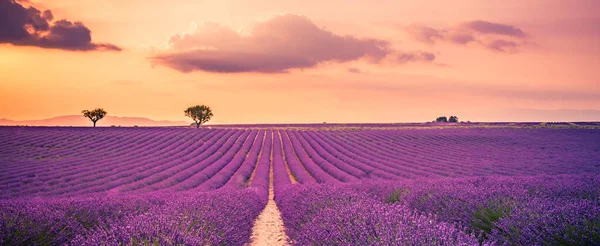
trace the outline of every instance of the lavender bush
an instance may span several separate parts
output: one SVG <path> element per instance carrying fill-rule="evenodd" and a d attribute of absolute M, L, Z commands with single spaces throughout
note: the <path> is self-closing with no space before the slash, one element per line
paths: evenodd
<path fill-rule="evenodd" d="M 225 190 L 208 193 L 148 194 L 138 196 L 86 197 L 63 199 L 42 199 L 2 201 L 0 205 L 0 242 L 4 245 L 120 245 L 150 244 L 169 245 L 240 245 L 249 242 L 253 221 L 267 203 L 253 190 L 245 189 L 243 190 Z"/>
<path fill-rule="evenodd" d="M 555 176 L 521 177 L 498 177 L 410 181 L 400 182 L 363 182 L 341 185 L 290 186 L 277 200 L 292 243 L 298 245 L 347 245 L 357 242 L 361 245 L 420 245 L 424 244 L 447 245 L 507 244 L 512 245 L 597 245 L 600 241 L 600 175 L 561 175 Z"/>

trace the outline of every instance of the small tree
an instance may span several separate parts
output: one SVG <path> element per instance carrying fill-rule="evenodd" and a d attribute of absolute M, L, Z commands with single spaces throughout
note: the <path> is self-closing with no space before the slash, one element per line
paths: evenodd
<path fill-rule="evenodd" d="M 436 120 L 436 122 L 448 122 L 448 120 L 446 116 L 440 116 L 442 117 L 438 117 Z"/>
<path fill-rule="evenodd" d="M 184 111 L 185 115 L 193 119 L 196 125 L 196 128 L 199 128 L 201 124 L 205 123 L 209 121 L 213 115 L 212 111 L 209 106 L 201 105 L 197 105 L 188 108 Z"/>
<path fill-rule="evenodd" d="M 105 117 L 107 113 L 104 109 L 100 108 L 96 108 L 96 109 L 90 111 L 90 110 L 82 110 L 83 116 L 88 118 L 93 122 L 93 126 L 96 127 L 96 122 Z"/>
<path fill-rule="evenodd" d="M 457 116 L 450 116 L 449 120 L 448 121 L 450 122 L 457 123 L 459 120 Z"/>

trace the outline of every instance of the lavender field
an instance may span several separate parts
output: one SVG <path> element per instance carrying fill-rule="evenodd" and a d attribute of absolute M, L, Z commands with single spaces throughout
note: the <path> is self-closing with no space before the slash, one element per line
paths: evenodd
<path fill-rule="evenodd" d="M 255 221 L 268 203 L 274 202 L 281 215 L 287 238 L 280 242 L 299 245 L 600 245 L 600 130 L 585 124 L 553 127 L 534 127 L 526 124 L 485 127 L 474 124 L 467 127 L 399 127 L 387 125 L 359 126 L 224 126 L 197 129 L 181 128 L 126 128 L 0 127 L 0 245 L 242 245 L 251 243 Z"/>

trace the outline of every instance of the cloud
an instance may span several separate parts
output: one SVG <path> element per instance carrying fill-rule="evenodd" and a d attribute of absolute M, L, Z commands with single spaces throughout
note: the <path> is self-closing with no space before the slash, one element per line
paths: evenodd
<path fill-rule="evenodd" d="M 352 67 L 350 68 L 349 68 L 346 70 L 350 73 L 362 73 L 362 72 L 361 70 L 357 68 Z"/>
<path fill-rule="evenodd" d="M 463 27 L 471 30 L 478 33 L 503 35 L 507 36 L 518 37 L 522 38 L 526 37 L 525 33 L 520 29 L 513 26 L 485 21 L 479 20 L 474 21 L 466 22 L 462 24 Z"/>
<path fill-rule="evenodd" d="M 502 52 L 516 52 L 517 47 L 518 45 L 516 42 L 503 40 L 492 40 L 494 41 L 488 43 L 484 43 L 485 46 L 490 49 Z"/>
<path fill-rule="evenodd" d="M 413 25 L 406 28 L 407 32 L 408 32 L 418 41 L 426 43 L 431 44 L 435 43 L 435 41 L 440 40 L 444 38 L 444 35 L 442 30 L 438 30 L 433 28 L 424 26 Z"/>
<path fill-rule="evenodd" d="M 287 72 L 291 69 L 299 69 L 310 68 L 326 62 L 336 62 L 341 63 L 361 59 L 374 63 L 378 63 L 389 57 L 400 56 L 404 53 L 391 49 L 388 41 L 376 39 L 360 38 L 348 35 L 344 36 L 338 35 L 317 26 L 306 17 L 292 14 L 275 15 L 266 21 L 257 23 L 250 29 L 243 33 L 234 31 L 215 23 L 205 23 L 197 27 L 190 33 L 175 35 L 169 39 L 170 49 L 150 58 L 153 64 L 157 64 L 169 67 L 182 72 L 203 71 L 221 73 L 255 72 L 262 73 L 282 73 Z M 404 60 L 388 59 L 396 63 L 402 63 L 410 61 L 432 61 L 427 59 L 409 59 Z"/>
<path fill-rule="evenodd" d="M 470 43 L 478 43 L 490 50 L 507 53 L 513 53 L 518 51 L 519 46 L 523 45 L 528 36 L 523 30 L 514 26 L 480 20 L 464 22 L 456 26 L 444 29 L 436 29 L 428 26 L 412 25 L 404 29 L 416 40 L 420 42 L 432 45 L 438 42 L 447 42 L 460 45 L 466 45 Z"/>
<path fill-rule="evenodd" d="M 415 51 L 417 52 L 402 53 L 397 55 L 397 62 L 399 63 L 403 63 L 419 61 L 424 62 L 433 62 L 436 58 L 435 54 L 429 52 Z"/>
<path fill-rule="evenodd" d="M 448 35 L 447 38 L 450 41 L 454 43 L 464 45 L 471 42 L 475 41 L 476 39 L 473 35 L 469 34 L 461 33 L 453 33 L 455 34 Z"/>
<path fill-rule="evenodd" d="M 65 20 L 60 20 L 50 23 L 55 18 L 50 10 L 41 11 L 33 7 L 25 8 L 15 0 L 0 0 L 0 43 L 7 43 L 20 46 L 35 46 L 45 48 L 85 51 L 94 50 L 106 50 L 119 51 L 122 49 L 112 44 L 100 44 L 92 42 L 91 31 L 82 22 L 72 22 Z M 27 2 L 22 0 L 18 2 Z"/>

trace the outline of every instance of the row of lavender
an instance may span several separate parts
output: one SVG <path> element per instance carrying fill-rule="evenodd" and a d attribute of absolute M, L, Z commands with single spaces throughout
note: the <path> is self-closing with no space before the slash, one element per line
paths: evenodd
<path fill-rule="evenodd" d="M 265 190 L 257 192 L 249 189 L 224 189 L 207 193 L 189 192 L 115 196 L 87 196 L 72 198 L 16 199 L 0 201 L 0 245 L 242 245 L 249 242 L 254 220 L 266 204 Z"/>
<path fill-rule="evenodd" d="M 253 156 L 245 157 L 254 143 L 256 138 L 259 142 L 259 149 L 264 134 L 257 131 L 218 130 L 214 131 L 179 131 L 167 128 L 157 132 L 148 128 L 144 135 L 138 139 L 123 132 L 122 139 L 112 139 L 77 143 L 75 147 L 61 144 L 56 138 L 52 143 L 58 151 L 77 153 L 60 159 L 41 160 L 16 157 L 8 153 L 9 158 L 1 164 L 6 171 L 2 181 L 4 188 L 39 195 L 53 196 L 66 194 L 76 195 L 107 191 L 111 192 L 139 190 L 150 191 L 168 188 L 175 190 L 188 190 L 192 188 L 199 190 L 210 190 L 221 187 L 231 180 L 229 176 L 234 175 L 245 160 L 246 166 L 254 167 L 255 163 L 249 163 Z M 94 149 L 94 155 L 86 156 L 85 152 L 78 150 L 83 146 L 89 146 Z M 239 175 L 249 176 L 248 170 L 244 172 L 240 169 Z M 19 147 L 28 144 L 17 140 Z"/>
<path fill-rule="evenodd" d="M 201 183 L 198 179 L 204 178 L 213 180 L 212 184 L 217 184 L 222 188 L 214 192 L 215 187 L 205 187 L 212 192 L 201 192 L 201 190 L 176 192 L 145 192 L 147 187 L 140 187 L 139 195 L 127 194 L 88 194 L 82 191 L 80 196 L 71 193 L 70 198 L 36 198 L 28 197 L 0 200 L 0 245 L 7 245 L 243 245 L 250 241 L 251 230 L 255 219 L 267 203 L 268 195 L 268 187 L 256 187 L 244 190 L 246 179 L 236 183 L 229 178 L 218 175 L 206 175 L 185 180 Z M 252 177 L 252 184 L 268 183 L 269 177 L 268 172 L 253 172 L 254 164 L 263 144 L 253 145 L 255 138 L 261 143 L 266 134 L 259 135 L 258 131 L 211 131 L 201 135 L 198 141 L 202 143 L 199 147 L 191 152 L 198 152 L 197 158 L 201 160 L 197 165 L 206 165 L 204 174 L 228 172 L 235 172 L 244 177 Z M 162 146 L 173 146 L 172 141 L 163 140 L 164 131 L 157 131 L 161 134 L 147 139 L 134 140 L 137 144 L 150 146 L 144 151 L 128 155 L 118 148 L 108 147 L 119 152 L 122 157 L 121 162 L 125 167 L 109 167 L 112 163 L 108 161 L 96 166 L 84 166 L 72 171 L 85 174 L 87 169 L 96 168 L 98 175 L 90 177 L 74 187 L 86 189 L 90 183 L 103 182 L 110 184 L 110 179 L 104 179 L 103 169 L 127 172 L 131 167 L 140 172 L 149 172 L 159 166 L 155 159 L 146 169 L 135 166 L 148 160 L 147 155 L 151 155 L 153 151 L 160 151 Z M 258 169 L 269 168 L 269 155 L 266 162 L 262 159 L 258 164 Z M 213 155 L 220 150 L 231 150 L 219 155 Z M 55 144 L 60 144 L 59 138 L 53 140 Z M 14 165 L 16 169 L 29 167 Z M 105 154 L 109 157 L 112 153 L 106 150 Z M 185 146 L 180 152 L 191 147 Z M 180 185 L 190 185 L 187 181 Z M 166 137 L 179 137 L 167 134 Z M 170 158 L 162 161 L 168 163 Z M 36 172 L 43 176 L 44 172 Z M 116 143 L 120 146 L 128 145 Z"/>
<path fill-rule="evenodd" d="M 217 129 L 205 130 L 166 128 L 107 128 L 103 129 L 65 128 L 0 128 L 0 169 L 0 198 L 31 196 L 72 196 L 96 193 L 147 192 L 163 190 L 178 191 L 208 191 L 231 186 L 247 186 L 261 163 L 273 161 L 276 170 L 275 179 L 289 179 L 290 183 L 298 182 L 302 184 L 350 182 L 361 180 L 397 180 L 419 178 L 461 177 L 495 175 L 518 175 L 588 173 L 599 173 L 600 144 L 597 140 L 600 136 L 599 131 L 580 129 L 462 129 L 325 131 Z"/>
<path fill-rule="evenodd" d="M 600 175 L 558 175 L 552 176 L 518 177 L 494 177 L 384 182 L 357 182 L 349 184 L 294 186 L 287 186 L 276 194 L 276 200 L 282 215 L 290 241 L 293 245 L 596 245 L 600 244 Z"/>

